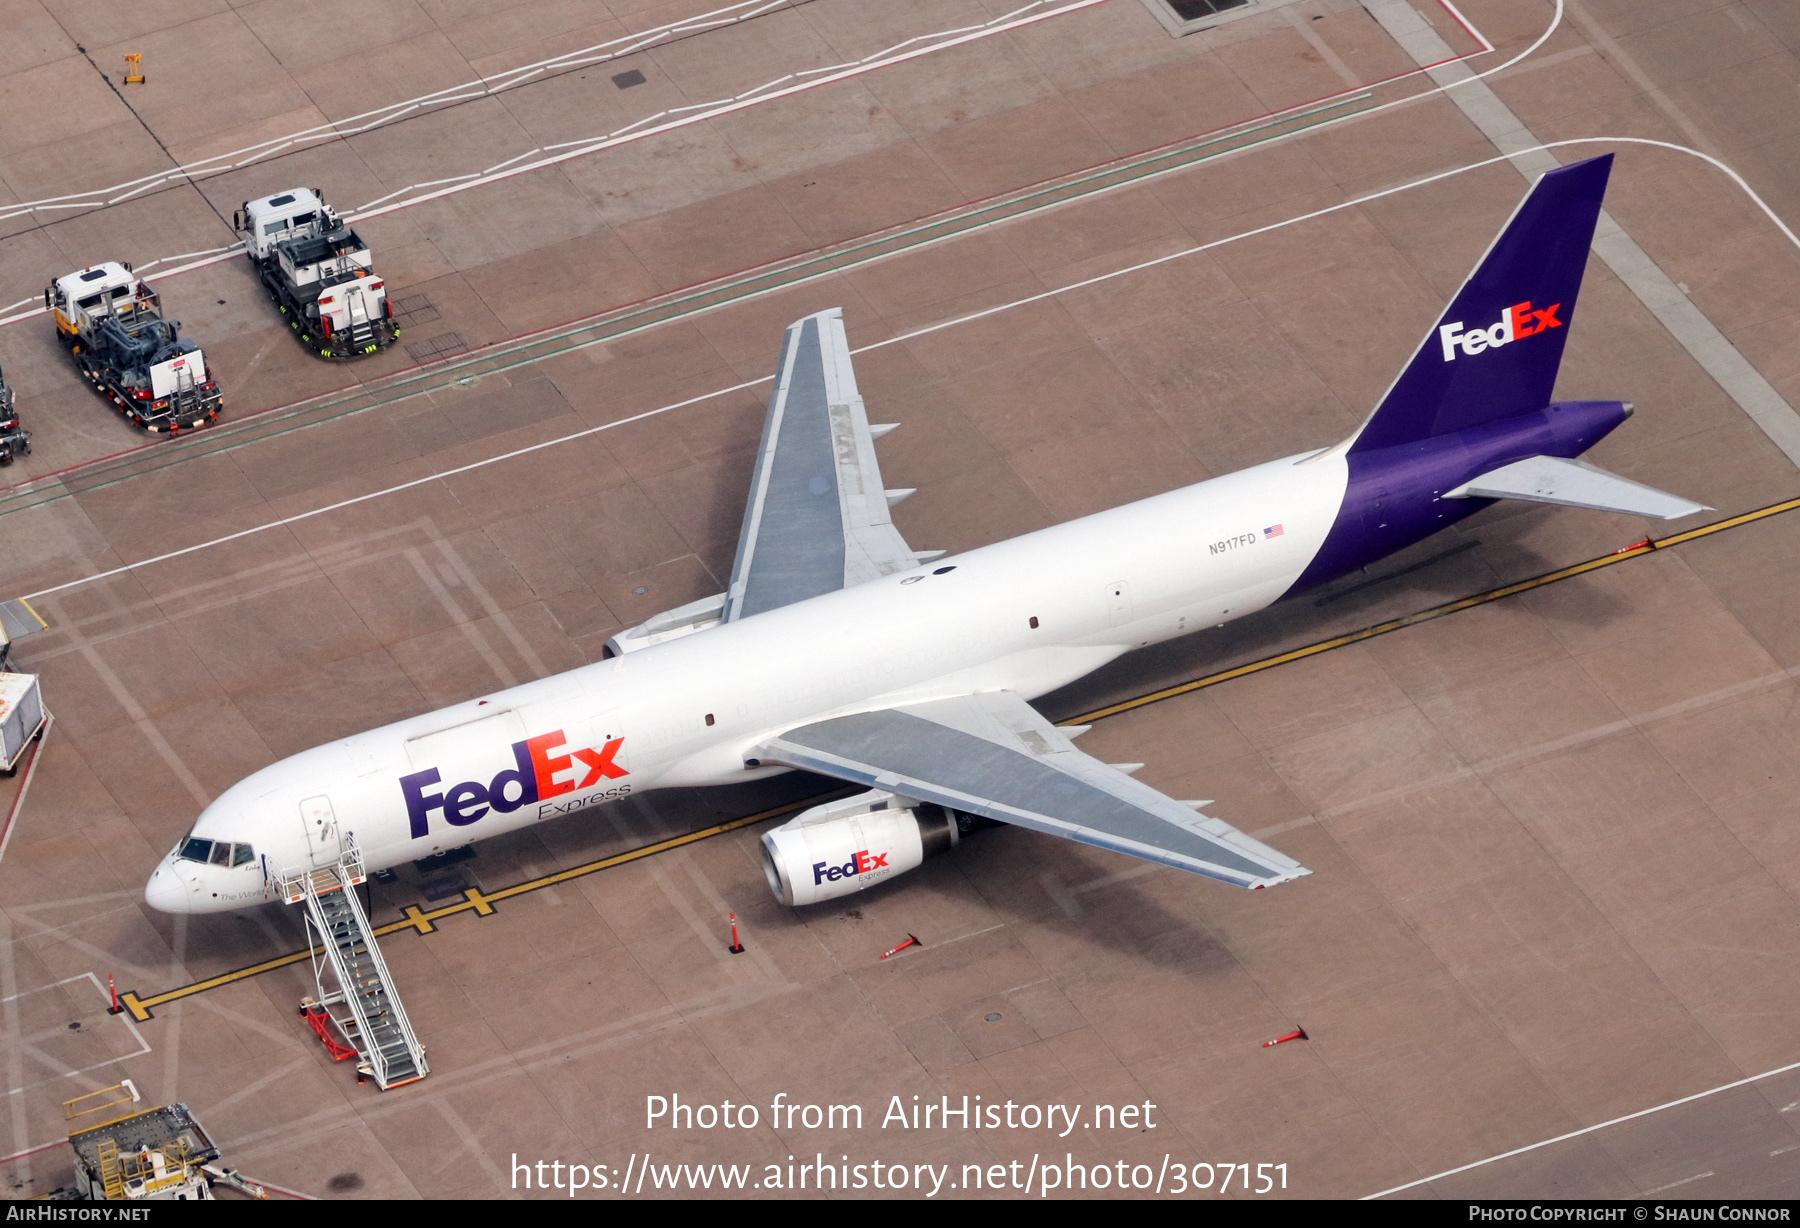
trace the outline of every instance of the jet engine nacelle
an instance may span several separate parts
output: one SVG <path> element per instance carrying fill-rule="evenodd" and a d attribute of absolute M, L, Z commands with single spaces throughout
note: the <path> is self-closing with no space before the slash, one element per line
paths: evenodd
<path fill-rule="evenodd" d="M 764 834 L 761 841 L 765 874 L 774 895 L 786 905 L 813 904 L 857 892 L 918 866 L 926 858 L 953 848 L 960 838 L 956 811 L 875 790 L 809 809 L 785 825 Z"/>

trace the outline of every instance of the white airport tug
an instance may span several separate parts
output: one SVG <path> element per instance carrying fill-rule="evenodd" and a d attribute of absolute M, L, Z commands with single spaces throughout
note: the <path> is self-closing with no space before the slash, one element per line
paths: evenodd
<path fill-rule="evenodd" d="M 204 353 L 194 342 L 179 338 L 180 323 L 162 318 L 159 297 L 147 282 L 135 276 L 129 263 L 105 262 L 60 277 L 44 291 L 45 307 L 53 313 L 57 334 L 86 378 L 133 424 L 154 433 L 176 434 L 215 420 L 223 406 L 222 393 L 208 373 Z"/>
<path fill-rule="evenodd" d="M 383 280 L 374 274 L 368 245 L 327 206 L 318 190 L 297 188 L 244 203 L 234 217 L 235 227 L 245 235 L 245 251 L 273 300 L 303 344 L 324 358 L 341 359 L 361 357 L 392 345 L 399 335 Z"/>

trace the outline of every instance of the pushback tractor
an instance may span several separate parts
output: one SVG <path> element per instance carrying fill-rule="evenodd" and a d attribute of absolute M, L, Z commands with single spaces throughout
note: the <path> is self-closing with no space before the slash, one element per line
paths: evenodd
<path fill-rule="evenodd" d="M 58 336 L 70 352 L 81 372 L 129 421 L 153 433 L 175 434 L 215 420 L 223 407 L 222 392 L 208 374 L 204 352 L 192 341 L 179 338 L 180 322 L 162 318 L 158 294 L 125 263 L 107 262 L 64 275 L 45 289 L 45 305 L 53 314 Z"/>
<path fill-rule="evenodd" d="M 342 360 L 368 355 L 393 344 L 399 335 L 383 280 L 372 272 L 372 256 L 365 242 L 328 207 L 317 190 L 297 188 L 242 204 L 233 222 L 245 237 L 245 250 L 272 299 L 302 343 L 322 357 Z"/>

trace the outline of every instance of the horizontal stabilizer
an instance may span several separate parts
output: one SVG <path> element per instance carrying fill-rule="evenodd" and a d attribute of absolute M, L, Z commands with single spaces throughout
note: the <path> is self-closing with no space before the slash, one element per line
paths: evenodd
<path fill-rule="evenodd" d="M 1581 461 L 1547 456 L 1535 456 L 1500 467 L 1446 493 L 1447 498 L 1511 498 L 1673 520 L 1712 508 L 1627 479 Z"/>

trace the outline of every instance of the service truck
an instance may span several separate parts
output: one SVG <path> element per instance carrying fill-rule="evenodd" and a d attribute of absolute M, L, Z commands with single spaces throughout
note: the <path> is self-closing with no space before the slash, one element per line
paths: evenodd
<path fill-rule="evenodd" d="M 45 307 L 52 312 L 58 335 L 84 375 L 132 423 L 154 433 L 176 434 L 215 420 L 224 405 L 221 391 L 208 373 L 204 353 L 193 341 L 179 338 L 180 322 L 162 318 L 159 297 L 149 284 L 136 276 L 129 263 L 105 262 L 62 276 L 45 289 Z"/>
<path fill-rule="evenodd" d="M 30 454 L 30 433 L 22 428 L 15 404 L 14 392 L 5 382 L 4 373 L 0 370 L 0 466 L 10 465 L 17 456 Z"/>
<path fill-rule="evenodd" d="M 347 359 L 371 354 L 394 343 L 399 335 L 383 280 L 373 273 L 370 249 L 325 203 L 318 189 L 296 188 L 242 204 L 233 221 L 245 237 L 245 251 L 269 294 L 302 343 L 325 359 Z"/>
<path fill-rule="evenodd" d="M 43 708 L 37 675 L 7 672 L 0 672 L 0 776 L 10 777 L 15 774 L 30 742 L 40 736 L 46 726 L 46 715 Z"/>

